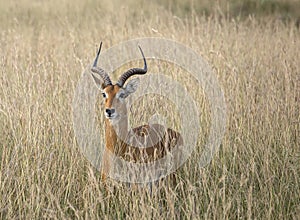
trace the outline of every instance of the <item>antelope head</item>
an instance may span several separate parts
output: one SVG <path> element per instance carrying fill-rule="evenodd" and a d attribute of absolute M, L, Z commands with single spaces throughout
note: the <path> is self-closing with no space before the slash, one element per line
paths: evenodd
<path fill-rule="evenodd" d="M 129 78 L 134 75 L 144 75 L 147 71 L 147 64 L 142 50 L 140 46 L 138 46 L 142 55 L 144 62 L 144 68 L 134 68 L 130 69 L 121 75 L 116 84 L 113 84 L 108 74 L 104 70 L 97 66 L 97 64 L 101 50 L 102 42 L 101 43 L 96 57 L 91 69 L 93 78 L 97 86 L 101 91 L 104 99 L 105 99 L 104 105 L 105 109 L 105 117 L 111 122 L 115 121 L 119 121 L 122 117 L 127 116 L 127 111 L 126 106 L 124 101 L 129 95 L 137 90 L 139 83 L 139 79 L 137 78 L 128 81 L 126 85 L 124 85 Z"/>

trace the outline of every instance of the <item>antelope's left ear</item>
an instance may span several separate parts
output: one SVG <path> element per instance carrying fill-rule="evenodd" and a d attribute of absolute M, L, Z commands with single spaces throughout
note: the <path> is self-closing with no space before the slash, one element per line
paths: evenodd
<path fill-rule="evenodd" d="M 100 88 L 100 90 L 104 89 L 104 81 L 101 79 L 97 77 L 92 73 L 91 74 L 95 83 L 99 90 Z"/>
<path fill-rule="evenodd" d="M 124 90 L 126 94 L 126 96 L 127 96 L 132 93 L 134 93 L 137 89 L 139 85 L 140 81 L 139 78 L 135 78 L 131 80 L 127 83 L 125 88 L 124 89 Z"/>

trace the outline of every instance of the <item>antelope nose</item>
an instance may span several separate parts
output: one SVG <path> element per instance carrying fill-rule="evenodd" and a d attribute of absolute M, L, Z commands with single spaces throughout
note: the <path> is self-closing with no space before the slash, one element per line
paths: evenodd
<path fill-rule="evenodd" d="M 115 109 L 106 109 L 106 114 L 107 112 L 108 116 L 111 116 L 115 111 Z"/>

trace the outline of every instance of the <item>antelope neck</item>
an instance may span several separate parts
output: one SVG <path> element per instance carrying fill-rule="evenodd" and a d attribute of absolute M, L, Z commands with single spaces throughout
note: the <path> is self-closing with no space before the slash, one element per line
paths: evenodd
<path fill-rule="evenodd" d="M 106 142 L 105 147 L 109 150 L 114 153 L 116 153 L 116 147 L 120 144 L 124 143 L 124 141 L 127 135 L 128 131 L 128 119 L 127 115 L 123 116 L 115 123 L 113 125 L 109 119 L 105 119 L 105 128 L 106 126 L 105 133 L 105 140 Z"/>

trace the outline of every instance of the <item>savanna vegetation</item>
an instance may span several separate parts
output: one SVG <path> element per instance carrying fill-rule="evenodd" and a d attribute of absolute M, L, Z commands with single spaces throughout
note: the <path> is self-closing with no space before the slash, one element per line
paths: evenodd
<path fill-rule="evenodd" d="M 0 67 L 0 219 L 39 219 L 43 218 L 64 219 L 162 219 L 298 219 L 300 214 L 300 60 L 299 1 L 288 0 L 278 1 L 267 0 L 192 1 L 187 0 L 165 1 L 142 1 L 134 0 L 124 1 L 64 0 L 42 1 L 34 0 L 2 1 L 0 5 Z M 113 182 L 114 190 L 106 191 L 100 179 L 100 174 L 83 155 L 77 143 L 73 128 L 72 103 L 74 92 L 82 73 L 94 58 L 99 41 L 103 41 L 103 50 L 124 41 L 142 37 L 160 37 L 177 41 L 193 49 L 209 63 L 217 77 L 223 90 L 227 106 L 227 124 L 226 133 L 219 150 L 208 166 L 199 169 L 198 162 L 207 133 L 210 115 L 205 94 L 190 78 L 182 82 L 201 110 L 201 126 L 203 133 L 199 134 L 198 146 L 191 157 L 177 172 L 177 184 L 174 188 L 164 183 L 151 195 L 142 189 L 130 189 L 124 184 Z M 141 110 L 131 109 L 130 115 L 145 112 L 132 123 L 143 123 L 149 112 L 172 110 L 172 103 L 163 106 L 160 99 L 151 103 L 146 96 L 143 102 L 139 102 Z M 150 61 L 149 65 L 175 78 L 188 73 L 167 63 Z M 132 65 L 141 65 L 140 60 Z"/>

